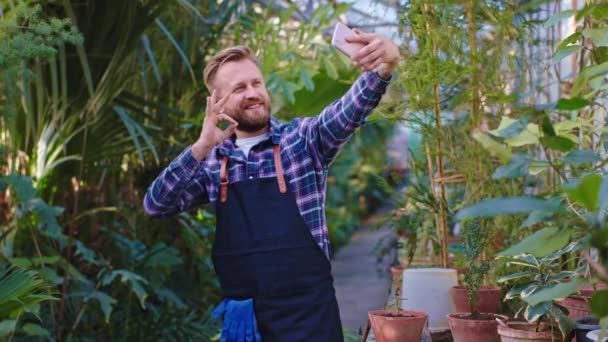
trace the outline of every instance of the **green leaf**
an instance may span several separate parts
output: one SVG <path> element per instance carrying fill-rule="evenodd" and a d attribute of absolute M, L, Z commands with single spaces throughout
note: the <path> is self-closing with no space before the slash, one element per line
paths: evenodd
<path fill-rule="evenodd" d="M 608 62 L 608 47 L 597 47 L 596 50 L 596 55 L 598 59 L 599 63 L 604 63 Z"/>
<path fill-rule="evenodd" d="M 536 305 L 542 302 L 551 301 L 565 298 L 571 294 L 575 293 L 582 284 L 580 280 L 575 279 L 568 282 L 558 284 L 552 287 L 543 289 L 529 296 L 524 298 L 522 297 L 523 300 L 530 305 Z"/>
<path fill-rule="evenodd" d="M 588 163 L 593 163 L 597 162 L 601 160 L 600 156 L 592 150 L 575 150 L 570 152 L 565 156 L 561 158 L 564 163 L 575 165 L 577 166 L 581 164 Z"/>
<path fill-rule="evenodd" d="M 496 135 L 500 137 L 507 138 L 513 138 L 519 136 L 523 130 L 527 128 L 528 122 L 528 118 L 524 117 L 512 123 L 508 126 L 503 129 L 499 130 Z"/>
<path fill-rule="evenodd" d="M 553 302 L 543 302 L 533 306 L 529 305 L 524 312 L 524 318 L 529 322 L 535 322 L 544 315 L 549 314 L 553 305 Z"/>
<path fill-rule="evenodd" d="M 335 80 L 339 78 L 338 72 L 336 67 L 332 61 L 328 58 L 325 58 L 324 61 L 324 66 L 327 73 L 330 78 Z"/>
<path fill-rule="evenodd" d="M 56 284 L 61 284 L 63 281 L 63 277 L 59 276 L 53 269 L 47 267 L 43 267 L 39 272 L 41 275 L 51 283 Z"/>
<path fill-rule="evenodd" d="M 16 320 L 4 320 L 0 322 L 0 337 L 5 337 L 12 333 L 14 330 L 16 326 L 17 322 Z"/>
<path fill-rule="evenodd" d="M 186 66 L 191 76 L 193 83 L 197 84 L 196 83 L 196 78 L 189 59 L 186 54 L 182 49 L 180 45 L 158 17 L 154 21 L 164 34 L 169 40 L 172 44 Z"/>
<path fill-rule="evenodd" d="M 36 197 L 36 190 L 33 185 L 32 179 L 33 178 L 19 175 L 9 175 L 2 178 L 5 182 L 11 186 L 15 192 L 20 202 L 24 204 Z"/>
<path fill-rule="evenodd" d="M 44 328 L 37 324 L 29 323 L 25 323 L 21 329 L 22 331 L 31 336 L 49 336 L 49 334 L 48 330 L 44 329 Z"/>
<path fill-rule="evenodd" d="M 605 223 L 606 217 L 608 214 L 608 175 L 605 175 L 600 186 L 599 199 L 598 221 L 602 227 Z M 607 229 L 603 231 L 608 231 Z"/>
<path fill-rule="evenodd" d="M 300 70 L 299 79 L 299 83 L 303 84 L 306 90 L 310 91 L 314 91 L 314 83 L 309 72 L 305 69 L 304 68 Z"/>
<path fill-rule="evenodd" d="M 553 213 L 540 210 L 541 211 L 534 211 L 530 213 L 528 217 L 521 225 L 522 228 L 531 226 L 538 223 L 546 221 L 553 217 Z"/>
<path fill-rule="evenodd" d="M 535 273 L 527 271 L 523 272 L 520 272 L 514 273 L 504 276 L 497 280 L 498 283 L 503 283 L 522 278 L 523 277 L 530 277 L 535 275 Z M 522 288 L 520 291 L 523 290 Z"/>
<path fill-rule="evenodd" d="M 528 236 L 521 241 L 515 244 L 498 254 L 500 257 L 516 256 L 524 253 L 528 253 L 539 258 L 546 256 L 564 247 L 568 244 L 572 231 L 568 229 L 559 229 L 555 227 L 547 227 Z"/>
<path fill-rule="evenodd" d="M 590 38 L 593 43 L 597 46 L 605 46 L 608 42 L 608 30 L 605 26 L 601 28 L 587 28 L 582 30 L 582 33 L 585 37 Z"/>
<path fill-rule="evenodd" d="M 550 149 L 562 152 L 567 152 L 576 147 L 576 143 L 569 139 L 561 136 L 546 136 L 540 138 L 540 142 L 546 147 Z"/>
<path fill-rule="evenodd" d="M 591 103 L 591 102 L 585 99 L 578 97 L 573 97 L 575 98 L 567 99 L 559 99 L 557 105 L 556 109 L 567 110 L 578 110 L 585 107 Z"/>
<path fill-rule="evenodd" d="M 534 283 L 533 283 L 526 288 L 527 289 L 522 290 L 520 294 L 520 298 L 524 299 L 532 295 L 541 289 L 542 287 L 541 285 Z"/>
<path fill-rule="evenodd" d="M 535 145 L 539 144 L 539 138 L 540 134 L 538 125 L 536 124 L 530 123 L 524 131 L 522 131 L 520 135 L 516 137 L 506 139 L 505 142 L 508 146 L 514 147 L 518 147 L 528 145 Z"/>
<path fill-rule="evenodd" d="M 504 164 L 510 161 L 512 156 L 510 150 L 504 145 L 497 142 L 485 133 L 480 131 L 474 131 L 472 134 L 472 138 L 479 142 L 485 149 L 489 151 L 491 155 L 498 157 Z"/>
<path fill-rule="evenodd" d="M 551 120 L 548 115 L 544 115 L 546 116 L 543 116 L 541 125 L 542 131 L 544 136 L 555 136 L 557 135 L 552 123 Z"/>
<path fill-rule="evenodd" d="M 554 14 L 545 21 L 543 25 L 546 28 L 550 27 L 554 25 L 560 21 L 564 19 L 572 17 L 576 12 L 576 10 L 572 9 L 568 9 L 570 10 L 565 10 Z"/>
<path fill-rule="evenodd" d="M 478 203 L 462 209 L 457 213 L 455 217 L 457 220 L 461 220 L 467 217 L 493 217 L 501 215 L 520 214 L 528 214 L 537 210 L 548 212 L 553 212 L 558 210 L 560 204 L 559 202 L 559 198 L 555 198 L 548 200 L 531 197 L 508 197 L 506 198 L 501 198 L 485 200 L 481 201 Z"/>
<path fill-rule="evenodd" d="M 515 178 L 524 176 L 528 174 L 528 169 L 532 161 L 529 155 L 523 154 L 514 154 L 509 164 L 500 167 L 496 169 L 492 176 L 492 179 Z"/>
<path fill-rule="evenodd" d="M 575 43 L 583 37 L 582 33 L 577 31 L 577 32 L 572 33 L 572 34 L 564 39 L 559 43 L 558 48 L 563 48 L 571 44 Z"/>
<path fill-rule="evenodd" d="M 111 308 L 117 303 L 116 299 L 115 299 L 104 292 L 96 290 L 87 297 L 86 301 L 91 299 L 95 299 L 99 303 L 104 315 L 106 323 L 110 323 L 110 317 L 113 309 Z"/>
<path fill-rule="evenodd" d="M 576 53 L 583 49 L 581 45 L 570 45 L 562 48 L 558 48 L 552 58 L 552 64 L 555 64 L 561 61 L 561 60 L 574 53 Z"/>
<path fill-rule="evenodd" d="M 509 290 L 505 296 L 504 300 L 508 300 L 517 297 L 519 297 L 522 291 L 528 287 L 529 286 L 526 282 L 526 284 L 518 284 L 514 286 Z M 501 282 L 499 281 L 498 281 L 499 283 Z"/>
<path fill-rule="evenodd" d="M 562 336 L 568 336 L 568 335 L 576 326 L 574 322 L 568 318 L 568 317 L 557 305 L 553 304 L 552 309 L 553 315 L 557 317 L 557 320 L 558 326 L 561 332 L 562 332 Z"/>
<path fill-rule="evenodd" d="M 584 207 L 591 212 L 596 212 L 599 208 L 599 192 L 603 177 L 598 174 L 590 174 L 575 182 L 566 184 L 562 187 L 571 201 Z"/>
<path fill-rule="evenodd" d="M 594 293 L 590 301 L 590 307 L 592 312 L 594 316 L 599 317 L 604 317 L 608 316 L 608 290 L 602 290 Z"/>

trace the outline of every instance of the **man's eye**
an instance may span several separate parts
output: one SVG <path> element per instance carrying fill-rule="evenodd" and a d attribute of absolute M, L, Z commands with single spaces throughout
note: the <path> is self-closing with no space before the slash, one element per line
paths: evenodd
<path fill-rule="evenodd" d="M 238 87 L 234 89 L 235 92 L 239 92 L 243 90 L 245 88 L 241 86 Z"/>

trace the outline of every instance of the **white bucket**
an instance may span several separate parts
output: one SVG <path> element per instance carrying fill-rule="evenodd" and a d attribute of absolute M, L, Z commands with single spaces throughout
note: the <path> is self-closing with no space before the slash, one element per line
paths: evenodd
<path fill-rule="evenodd" d="M 434 268 L 420 268 L 418 269 L 407 269 L 403 271 L 403 276 L 401 308 L 405 310 L 423 311 L 429 315 L 429 329 L 434 330 L 438 330 L 449 329 L 447 315 L 455 311 L 450 296 L 450 287 L 458 285 L 457 277 L 457 273 L 455 269 Z"/>

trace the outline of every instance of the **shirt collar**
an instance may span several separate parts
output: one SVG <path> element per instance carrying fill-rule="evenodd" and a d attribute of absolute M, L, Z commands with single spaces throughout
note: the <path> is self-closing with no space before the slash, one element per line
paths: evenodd
<path fill-rule="evenodd" d="M 236 134 L 233 134 L 227 139 L 218 145 L 218 151 L 220 155 L 225 156 L 233 156 L 241 150 L 237 150 L 236 141 Z M 270 120 L 270 125 L 269 132 L 270 130 L 269 138 L 275 146 L 280 143 L 281 131 L 281 124 L 278 119 L 271 115 Z"/>

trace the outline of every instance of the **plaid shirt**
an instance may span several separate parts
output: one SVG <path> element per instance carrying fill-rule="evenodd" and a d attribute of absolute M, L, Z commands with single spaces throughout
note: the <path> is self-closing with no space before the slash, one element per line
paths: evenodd
<path fill-rule="evenodd" d="M 144 208 L 147 214 L 160 217 L 174 214 L 208 202 L 214 203 L 218 198 L 220 164 L 223 156 L 229 156 L 229 167 L 228 178 L 230 183 L 256 178 L 275 177 L 275 171 L 272 146 L 279 143 L 285 178 L 289 189 L 295 196 L 298 208 L 314 239 L 328 258 L 329 256 L 329 238 L 325 215 L 325 196 L 328 167 L 357 128 L 366 122 L 366 118 L 377 105 L 385 91 L 389 81 L 384 80 L 375 73 L 365 71 L 343 96 L 329 105 L 316 117 L 297 118 L 286 124 L 280 124 L 276 118 L 271 117 L 269 138 L 255 145 L 247 156 L 236 146 L 234 136 L 213 148 L 202 161 L 197 161 L 193 156 L 188 146 L 159 176 L 151 185 L 144 198 Z"/>

